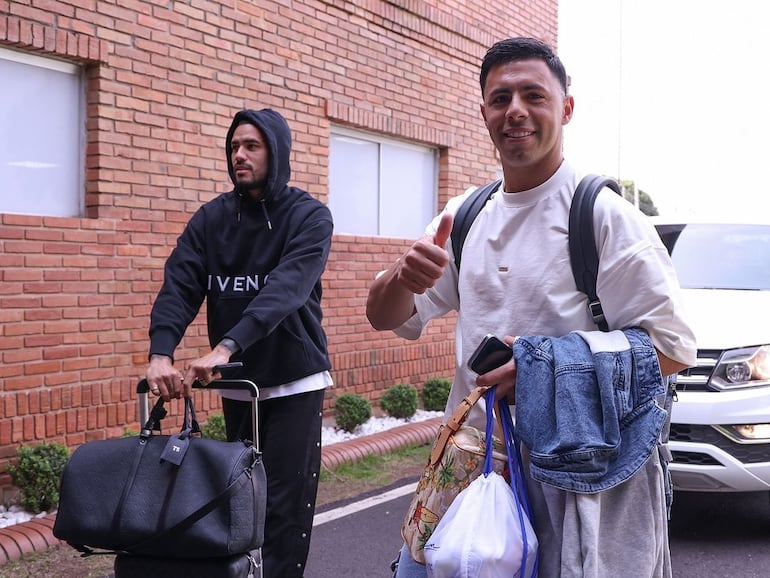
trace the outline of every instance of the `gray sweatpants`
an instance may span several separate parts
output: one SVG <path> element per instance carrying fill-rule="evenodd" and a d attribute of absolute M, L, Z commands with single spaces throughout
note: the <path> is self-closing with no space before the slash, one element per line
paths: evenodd
<path fill-rule="evenodd" d="M 539 578 L 671 578 L 672 574 L 669 549 L 667 518 L 663 472 L 657 450 L 653 451 L 651 457 L 641 469 L 625 482 L 609 490 L 594 494 L 581 494 L 560 490 L 533 480 L 529 481 L 530 500 L 533 508 L 539 544 L 540 563 Z"/>

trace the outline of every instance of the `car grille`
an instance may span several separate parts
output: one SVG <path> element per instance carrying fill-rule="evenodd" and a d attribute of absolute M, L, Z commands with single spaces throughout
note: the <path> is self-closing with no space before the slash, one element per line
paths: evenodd
<path fill-rule="evenodd" d="M 717 393 L 717 391 L 708 387 L 707 384 L 722 352 L 721 350 L 698 350 L 697 357 L 697 365 L 680 372 L 677 376 L 677 391 L 703 391 Z"/>
<path fill-rule="evenodd" d="M 677 464 L 700 465 L 710 465 L 723 466 L 720 462 L 709 455 L 695 452 L 686 452 L 672 451 L 673 462 Z"/>
<path fill-rule="evenodd" d="M 770 462 L 770 443 L 762 444 L 739 444 L 728 438 L 712 427 L 707 425 L 676 424 L 672 423 L 669 437 L 671 441 L 703 443 L 713 445 L 729 454 L 744 464 Z M 695 452 L 682 452 L 674 451 L 673 455 L 675 463 L 680 463 L 704 465 L 721 465 L 709 455 Z"/>

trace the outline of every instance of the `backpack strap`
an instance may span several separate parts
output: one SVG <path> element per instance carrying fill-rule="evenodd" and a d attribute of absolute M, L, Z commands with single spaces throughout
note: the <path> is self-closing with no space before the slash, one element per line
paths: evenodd
<path fill-rule="evenodd" d="M 588 307 L 594 321 L 603 332 L 609 330 L 596 290 L 599 262 L 594 236 L 593 217 L 593 209 L 596 197 L 602 188 L 608 187 L 622 196 L 620 185 L 614 179 L 591 174 L 585 176 L 580 182 L 574 194 L 570 210 L 569 223 L 569 247 L 572 269 L 577 288 L 588 296 Z M 493 193 L 497 190 L 502 181 L 498 180 L 478 188 L 462 203 L 455 216 L 452 230 L 450 235 L 455 263 L 459 272 L 463 246 L 471 225 Z"/>
<path fill-rule="evenodd" d="M 498 180 L 479 187 L 462 203 L 454 218 L 452 230 L 450 236 L 452 243 L 454 261 L 459 272 L 463 244 L 471 225 L 493 193 L 501 184 L 503 180 Z"/>
<path fill-rule="evenodd" d="M 586 175 L 579 183 L 572 200 L 569 218 L 569 250 L 572 269 L 577 288 L 588 296 L 588 308 L 594 321 L 601 331 L 610 331 L 596 290 L 599 261 L 594 235 L 593 218 L 593 209 L 596 197 L 602 188 L 608 187 L 622 196 L 620 185 L 613 179 L 596 175 Z"/>

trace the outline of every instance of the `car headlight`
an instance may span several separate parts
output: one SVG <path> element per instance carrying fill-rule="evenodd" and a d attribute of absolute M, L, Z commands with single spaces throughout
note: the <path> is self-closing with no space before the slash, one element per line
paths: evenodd
<path fill-rule="evenodd" d="M 770 345 L 761 346 L 731 350 L 724 352 L 715 366 L 710 382 L 713 387 L 720 390 L 738 388 L 752 387 L 770 384 Z"/>
<path fill-rule="evenodd" d="M 744 424 L 714 425 L 713 427 L 727 437 L 733 441 L 740 444 L 767 444 L 770 440 L 770 424 L 766 423 L 758 424 Z"/>

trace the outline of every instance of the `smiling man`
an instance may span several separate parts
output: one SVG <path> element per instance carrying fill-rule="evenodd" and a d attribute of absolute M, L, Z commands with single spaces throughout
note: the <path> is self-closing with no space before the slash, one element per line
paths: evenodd
<path fill-rule="evenodd" d="M 191 384 L 196 379 L 205 384 L 219 376 L 213 367 L 232 361 L 242 361 L 243 368 L 227 377 L 249 378 L 259 386 L 259 443 L 268 480 L 264 547 L 264 578 L 302 578 L 308 553 L 321 459 L 320 443 L 324 389 L 332 383 L 326 336 L 321 324 L 321 277 L 329 255 L 333 226 L 329 209 L 306 192 L 290 185 L 291 130 L 282 115 L 270 109 L 240 111 L 234 116 L 225 141 L 228 171 L 235 188 L 202 205 L 190 220 L 165 265 L 164 282 L 152 309 L 150 328 L 150 361 L 145 375 L 153 393 L 168 399 L 191 395 Z M 174 351 L 206 300 L 210 350 L 181 369 L 174 366 Z M 223 397 L 222 403 L 228 440 L 252 439 L 250 397 Z M 237 392 L 222 392 L 222 396 L 237 396 Z"/>
<path fill-rule="evenodd" d="M 481 114 L 502 163 L 503 180 L 471 225 L 462 249 L 462 268 L 454 262 L 450 236 L 454 215 L 470 193 L 450 199 L 444 211 L 433 220 L 422 237 L 371 284 L 366 313 L 374 329 L 393 330 L 402 337 L 416 340 L 431 320 L 457 310 L 456 343 L 456 371 L 447 406 L 450 413 L 475 386 L 497 385 L 497 396 L 515 401 L 517 387 L 534 400 L 546 383 L 517 382 L 517 358 L 478 377 L 467 368 L 468 357 L 489 332 L 512 344 L 515 336 L 545 336 L 558 340 L 578 331 L 588 345 L 608 346 L 611 335 L 613 355 L 631 349 L 624 330 L 643 330 L 658 380 L 695 362 L 695 345 L 692 332 L 683 316 L 679 286 L 668 254 L 651 224 L 635 207 L 609 190 L 599 193 L 594 210 L 594 227 L 600 263 L 596 288 L 612 333 L 599 332 L 589 312 L 586 296 L 578 290 L 571 270 L 568 246 L 569 210 L 579 177 L 562 155 L 563 128 L 572 118 L 574 107 L 564 66 L 549 46 L 533 38 L 510 38 L 491 46 L 480 65 Z M 632 576 L 650 578 L 671 577 L 666 514 L 665 464 L 656 450 L 634 456 L 642 466 L 605 490 L 579 492 L 549 485 L 530 476 L 528 482 L 540 552 L 539 578 Z M 426 568 L 415 561 L 415 550 L 404 545 L 396 569 L 398 578 L 426 577 Z M 557 403 L 552 415 L 557 422 L 585 419 L 581 412 Z M 484 430 L 485 414 L 483 400 L 473 408 L 465 423 Z M 600 404 L 598 390 L 580 390 L 578 409 Z M 530 414 L 517 406 L 517 426 L 524 427 Z M 547 439 L 559 448 L 562 439 Z"/>

